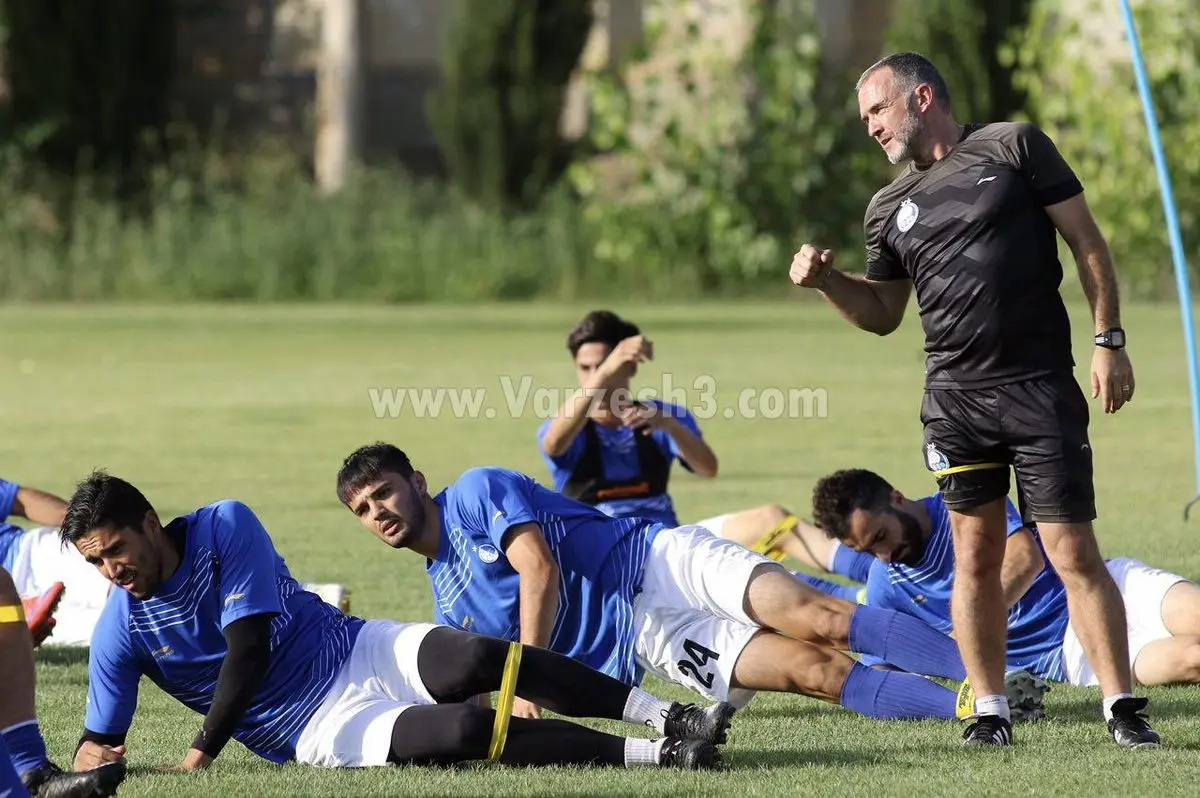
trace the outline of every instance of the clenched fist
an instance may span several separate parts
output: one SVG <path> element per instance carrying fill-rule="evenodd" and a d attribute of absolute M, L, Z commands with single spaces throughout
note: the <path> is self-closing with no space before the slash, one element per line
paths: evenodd
<path fill-rule="evenodd" d="M 834 254 L 832 250 L 818 248 L 811 244 L 804 244 L 798 252 L 794 255 L 789 274 L 790 278 L 794 285 L 812 288 L 821 288 L 832 269 Z"/>

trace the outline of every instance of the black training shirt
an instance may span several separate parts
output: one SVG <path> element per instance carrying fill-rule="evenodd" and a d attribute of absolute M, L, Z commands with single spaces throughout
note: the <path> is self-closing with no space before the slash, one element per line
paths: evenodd
<path fill-rule="evenodd" d="M 906 171 L 872 198 L 864 218 L 867 276 L 871 280 L 912 279 L 926 338 L 926 384 L 928 388 L 982 388 L 1074 368 L 1068 315 L 1058 290 L 1064 273 L 1057 251 L 1057 230 L 1043 208 L 1078 195 L 1084 189 L 1049 137 L 1033 125 L 1022 123 L 967 124 L 958 144 L 947 157 L 921 170 L 910 164 Z"/>

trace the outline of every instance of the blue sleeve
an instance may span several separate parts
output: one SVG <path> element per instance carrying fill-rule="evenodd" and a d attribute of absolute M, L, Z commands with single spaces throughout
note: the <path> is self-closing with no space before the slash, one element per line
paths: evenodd
<path fill-rule="evenodd" d="M 871 566 L 866 585 L 865 604 L 876 607 L 901 611 L 906 611 L 906 606 L 904 602 L 896 600 L 895 591 L 888 575 L 887 566 L 882 561 L 876 560 Z"/>
<path fill-rule="evenodd" d="M 504 551 L 503 540 L 508 530 L 515 526 L 536 521 L 536 516 L 530 503 L 532 488 L 537 484 L 524 474 L 500 468 L 483 467 L 469 470 L 462 475 L 456 484 L 455 496 L 458 514 L 471 531 L 477 534 L 483 533 L 500 551 Z"/>
<path fill-rule="evenodd" d="M 19 485 L 0 479 L 0 521 L 4 521 L 11 514 L 13 505 L 20 487 Z"/>
<path fill-rule="evenodd" d="M 132 651 L 127 631 L 116 622 L 115 606 L 110 603 L 103 611 L 94 631 L 89 654 L 87 699 L 84 729 L 100 734 L 122 735 L 128 732 L 136 709 L 141 672 L 136 655 Z"/>
<path fill-rule="evenodd" d="M 222 629 L 242 617 L 260 614 L 279 614 L 282 610 L 276 579 L 279 557 L 264 527 L 248 506 L 236 501 L 220 502 L 215 511 L 213 535 L 218 557 L 219 579 L 218 590 L 222 604 L 221 623 Z"/>
<path fill-rule="evenodd" d="M 1007 530 L 1007 536 L 1011 536 L 1020 530 L 1027 527 L 1017 509 L 1010 500 L 1006 500 Z"/>
<path fill-rule="evenodd" d="M 557 486 L 560 477 L 573 469 L 581 457 L 585 447 L 584 435 L 582 431 L 576 435 L 564 453 L 555 457 L 548 454 L 543 447 L 543 442 L 552 420 L 548 420 L 539 427 L 537 434 L 538 449 L 547 465 L 554 481 Z"/>

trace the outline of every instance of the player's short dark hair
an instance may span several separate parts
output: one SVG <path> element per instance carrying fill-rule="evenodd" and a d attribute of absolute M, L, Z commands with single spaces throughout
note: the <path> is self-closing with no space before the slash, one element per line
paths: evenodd
<path fill-rule="evenodd" d="M 345 459 L 337 474 L 337 493 L 340 501 L 348 507 L 351 495 L 373 481 L 379 480 L 384 473 L 395 473 L 406 479 L 415 472 L 406 453 L 394 445 L 384 442 L 377 442 L 359 447 Z"/>
<path fill-rule="evenodd" d="M 813 508 L 814 524 L 825 532 L 831 539 L 844 540 L 849 536 L 849 517 L 858 509 L 872 511 L 881 510 L 889 504 L 892 485 L 874 472 L 864 469 L 843 469 L 819 479 L 813 490 Z"/>
<path fill-rule="evenodd" d="M 572 330 L 567 337 L 567 347 L 573 358 L 584 344 L 593 343 L 602 343 L 614 348 L 623 340 L 640 334 L 639 327 L 608 310 L 594 310 L 586 315 Z"/>
<path fill-rule="evenodd" d="M 937 67 L 927 57 L 915 52 L 901 52 L 888 55 L 871 65 L 861 76 L 855 86 L 856 93 L 867 79 L 876 72 L 886 68 L 891 69 L 897 80 L 898 84 L 903 91 L 909 91 L 922 83 L 927 83 L 932 87 L 938 103 L 948 110 L 951 106 L 951 99 L 948 86 Z"/>
<path fill-rule="evenodd" d="M 153 507 L 142 493 L 129 482 L 97 469 L 78 483 L 68 502 L 64 521 L 60 528 L 60 539 L 65 544 L 73 544 L 98 529 L 113 531 L 129 529 L 141 532 L 147 512 L 153 511 Z"/>

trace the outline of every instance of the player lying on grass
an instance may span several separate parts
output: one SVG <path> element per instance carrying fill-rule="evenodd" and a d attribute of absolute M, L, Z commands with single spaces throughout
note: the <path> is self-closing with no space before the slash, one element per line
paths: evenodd
<path fill-rule="evenodd" d="M 846 469 L 820 479 L 814 489 L 813 512 L 818 525 L 853 548 L 878 558 L 870 573 L 864 597 L 866 604 L 905 612 L 946 633 L 953 633 L 950 610 L 955 562 L 948 513 L 940 494 L 910 501 L 881 476 L 864 469 Z M 1065 587 L 1056 572 L 1049 566 L 1035 528 L 1026 527 L 1013 505 L 1008 501 L 1008 534 L 1002 569 L 1005 603 L 1008 609 L 1007 666 L 1023 668 L 1044 679 L 1086 686 L 1099 685 L 1069 618 Z M 1143 685 L 1200 684 L 1200 586 L 1188 579 L 1126 558 L 1108 560 L 1107 566 L 1122 594 L 1127 617 L 1128 641 L 1134 678 Z M 1122 724 L 1137 728 L 1144 699 L 1136 699 L 1129 712 L 1115 712 L 1110 730 Z"/>
<path fill-rule="evenodd" d="M 614 518 L 543 486 L 527 475 L 500 468 L 473 468 L 435 496 L 402 450 L 381 442 L 360 448 L 347 457 L 337 475 L 338 498 L 385 544 L 423 556 L 432 587 L 436 621 L 453 627 L 552 649 L 635 686 L 647 670 L 709 698 L 743 707 L 758 690 L 799 693 L 880 718 L 956 718 L 955 692 L 918 675 L 877 670 L 857 664 L 845 651 L 872 654 L 903 670 L 918 664 L 933 675 L 961 681 L 965 674 L 954 641 L 903 613 L 836 600 L 796 580 L 778 563 L 695 525 L 673 528 L 642 518 Z M 538 701 L 531 699 L 516 706 L 517 715 L 536 718 Z"/>
<path fill-rule="evenodd" d="M 639 364 L 654 358 L 653 343 L 634 324 L 607 310 L 596 310 L 584 317 L 567 335 L 567 348 L 573 359 L 580 386 L 552 418 L 543 423 L 537 433 L 538 444 L 556 490 L 618 518 L 641 517 L 658 521 L 668 527 L 680 526 L 668 487 L 673 462 L 703 479 L 717 476 L 717 456 L 703 437 L 695 417 L 684 407 L 666 401 L 633 402 L 630 385 Z M 778 504 L 767 504 L 696 521 L 719 537 L 729 538 L 774 557 L 789 556 L 807 565 L 864 581 L 872 561 L 840 545 Z"/>
<path fill-rule="evenodd" d="M 715 745 L 724 742 L 732 708 L 721 704 L 713 712 L 660 700 L 558 654 L 431 624 L 362 619 L 348 615 L 298 586 L 256 515 L 245 504 L 227 500 L 205 506 L 164 524 L 140 490 L 118 478 L 98 471 L 80 483 L 70 501 L 61 535 L 116 586 L 102 614 L 90 652 L 85 727 L 74 762 L 78 771 L 125 758 L 125 740 L 136 708 L 139 684 L 143 676 L 204 718 L 176 773 L 208 767 L 231 738 L 266 760 L 330 767 L 384 766 L 393 763 L 429 764 L 488 759 L 511 765 L 589 764 L 707 768 L 720 762 Z M 617 719 L 659 732 L 659 740 L 614 736 L 562 720 L 535 722 L 511 717 L 504 707 L 516 695 L 566 716 Z M 500 711 L 481 706 L 471 698 L 500 690 Z"/>
<path fill-rule="evenodd" d="M 0 796 L 7 798 L 102 798 L 116 794 L 117 787 L 125 779 L 124 764 L 115 763 L 82 773 L 65 773 L 50 761 L 35 712 L 35 673 L 32 641 L 18 594 L 8 571 L 0 567 L 0 701 Z"/>
<path fill-rule="evenodd" d="M 112 585 L 71 546 L 63 543 L 60 532 L 67 506 L 66 501 L 46 491 L 0 479 L 0 564 L 10 572 L 25 609 L 25 614 L 35 645 L 88 646 Z M 345 587 L 335 584 L 306 584 L 305 588 L 320 595 L 325 600 L 348 609 Z M 8 523 L 7 519 L 15 514 L 40 526 L 28 529 Z"/>

